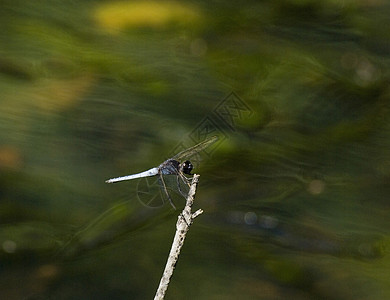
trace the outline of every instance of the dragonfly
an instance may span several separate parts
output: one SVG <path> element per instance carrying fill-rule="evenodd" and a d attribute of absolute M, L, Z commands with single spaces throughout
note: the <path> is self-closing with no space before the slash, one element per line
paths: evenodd
<path fill-rule="evenodd" d="M 168 199 L 173 208 L 176 209 L 176 208 L 168 192 L 166 184 L 164 180 L 163 175 L 175 175 L 177 178 L 177 184 L 179 192 L 185 197 L 186 197 L 185 193 L 181 190 L 180 185 L 180 179 L 185 185 L 190 186 L 189 179 L 184 175 L 194 175 L 190 173 L 194 167 L 192 163 L 188 160 L 214 143 L 218 140 L 218 136 L 212 136 L 203 141 L 196 145 L 182 151 L 175 155 L 171 158 L 166 160 L 156 167 L 150 169 L 146 171 L 134 174 L 119 177 L 106 180 L 105 183 L 112 183 L 129 180 L 146 177 L 158 176 L 158 180 L 161 188 L 162 188 Z"/>

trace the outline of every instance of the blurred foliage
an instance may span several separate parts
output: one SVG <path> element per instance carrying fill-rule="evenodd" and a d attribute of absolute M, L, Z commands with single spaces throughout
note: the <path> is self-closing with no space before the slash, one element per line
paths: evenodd
<path fill-rule="evenodd" d="M 133 2 L 125 2 L 127 1 L 117 2 L 115 1 L 110 3 L 106 3 L 98 7 L 95 14 L 96 20 L 102 27 L 111 31 L 120 30 L 131 28 L 150 27 L 158 30 L 168 25 L 175 27 L 180 26 L 180 23 L 187 23 L 187 26 L 195 26 L 200 15 L 196 7 L 192 7 L 189 3 L 151 1 Z"/>
<path fill-rule="evenodd" d="M 104 185 L 106 179 L 147 169 L 162 162 L 181 141 L 193 145 L 191 138 L 209 120 L 220 140 L 210 159 L 204 161 L 196 172 L 201 174 L 196 202 L 205 212 L 191 229 L 168 292 L 169 298 L 214 299 L 385 299 L 390 297 L 389 266 L 390 123 L 389 108 L 390 33 L 388 29 L 390 6 L 384 1 L 281 0 L 275 1 L 116 1 L 2 0 L 0 4 L 0 262 L 0 299 L 144 299 L 154 296 L 168 253 L 178 212 L 168 206 L 151 209 L 137 199 L 138 182 Z M 227 102 L 236 96 L 248 111 L 235 111 Z M 217 116 L 220 108 L 233 112 L 229 123 Z M 175 198 L 178 208 L 184 204 Z"/>

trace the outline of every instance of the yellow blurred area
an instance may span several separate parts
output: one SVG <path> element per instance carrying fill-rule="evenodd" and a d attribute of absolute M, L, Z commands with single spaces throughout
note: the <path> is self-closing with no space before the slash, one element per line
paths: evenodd
<path fill-rule="evenodd" d="M 57 265 L 51 264 L 43 264 L 45 265 L 41 265 L 36 271 L 35 275 L 37 278 L 44 279 L 48 279 L 57 276 L 59 272 L 59 268 Z"/>
<path fill-rule="evenodd" d="M 31 105 L 36 107 L 43 112 L 50 113 L 65 110 L 79 103 L 83 97 L 92 87 L 95 81 L 93 77 L 89 75 L 84 75 L 73 78 L 67 79 L 44 79 L 37 81 L 32 84 L 16 90 L 12 89 L 4 92 L 3 96 L 7 104 L 3 108 L 3 113 L 12 116 L 21 115 L 23 112 L 28 113 L 28 107 Z M 20 109 L 24 106 L 27 109 Z"/>
<path fill-rule="evenodd" d="M 0 147 L 0 170 L 3 169 L 19 169 L 22 165 L 23 161 L 21 152 L 16 148 L 11 146 L 5 145 L 1 146 Z"/>
<path fill-rule="evenodd" d="M 83 76 L 70 79 L 56 79 L 44 80 L 32 87 L 31 88 L 31 98 L 34 104 L 40 108 L 47 111 L 60 111 L 71 107 L 80 101 L 85 93 L 89 91 L 94 82 L 93 76 L 83 75 Z"/>
<path fill-rule="evenodd" d="M 142 27 L 160 28 L 175 23 L 195 23 L 201 18 L 200 10 L 196 7 L 187 3 L 156 1 L 145 1 L 137 2 L 117 1 L 103 4 L 97 7 L 94 13 L 95 19 L 100 26 L 109 30 L 118 30 L 127 28 Z"/>

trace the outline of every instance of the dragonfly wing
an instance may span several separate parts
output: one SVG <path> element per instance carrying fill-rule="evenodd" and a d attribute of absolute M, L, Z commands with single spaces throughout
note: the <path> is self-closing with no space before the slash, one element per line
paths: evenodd
<path fill-rule="evenodd" d="M 153 168 L 146 171 L 140 173 L 124 176 L 110 179 L 105 181 L 107 183 L 111 183 L 128 180 L 144 177 L 148 177 L 157 175 L 159 172 L 158 168 Z"/>
<path fill-rule="evenodd" d="M 213 136 L 194 146 L 180 152 L 173 157 L 171 158 L 178 161 L 182 161 L 184 158 L 187 159 L 205 149 L 218 140 L 218 136 Z"/>

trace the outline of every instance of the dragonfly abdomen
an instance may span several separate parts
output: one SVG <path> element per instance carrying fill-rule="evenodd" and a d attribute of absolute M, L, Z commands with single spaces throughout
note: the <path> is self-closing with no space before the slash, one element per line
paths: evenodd
<path fill-rule="evenodd" d="M 144 177 L 148 177 L 157 175 L 159 172 L 158 168 L 153 168 L 146 171 L 140 173 L 124 176 L 110 179 L 105 182 L 107 183 L 111 183 L 128 180 Z"/>

